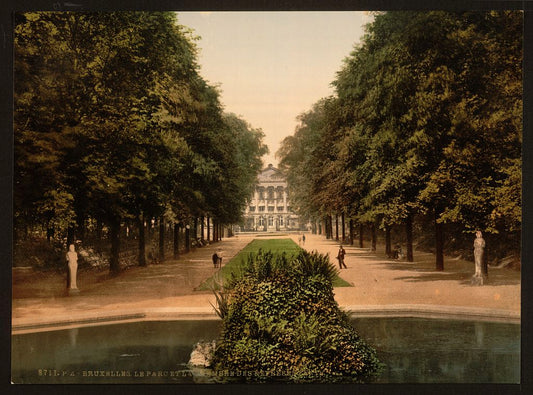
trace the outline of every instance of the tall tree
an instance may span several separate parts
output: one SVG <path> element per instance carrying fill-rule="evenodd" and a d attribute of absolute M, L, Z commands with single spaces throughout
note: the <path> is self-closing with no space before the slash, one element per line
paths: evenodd
<path fill-rule="evenodd" d="M 456 224 L 465 231 L 476 229 L 517 234 L 520 218 L 521 75 L 521 40 L 522 14 L 516 11 L 496 12 L 440 12 L 386 12 L 376 14 L 363 39 L 346 60 L 335 81 L 336 96 L 327 100 L 333 104 L 320 116 L 321 124 L 316 130 L 317 139 L 306 149 L 301 133 L 309 127 L 305 124 L 286 140 L 280 152 L 290 182 L 305 192 L 296 200 L 318 212 L 342 206 L 361 223 L 379 221 L 386 230 L 396 223 L 405 222 L 408 260 L 412 260 L 413 223 L 417 214 L 430 214 L 434 217 L 437 270 L 443 270 L 444 223 Z M 307 149 L 310 153 L 308 163 L 303 154 Z M 303 168 L 311 174 L 305 181 Z"/>
<path fill-rule="evenodd" d="M 175 222 L 185 222 L 206 213 L 224 222 L 237 219 L 258 170 L 259 159 L 265 149 L 260 131 L 236 126 L 238 122 L 227 122 L 222 113 L 218 90 L 210 85 L 199 75 L 193 38 L 187 29 L 177 24 L 176 14 L 168 12 L 101 12 L 60 13 L 38 12 L 17 14 L 15 36 L 16 81 L 15 104 L 15 139 L 16 161 L 15 190 L 17 229 L 38 222 L 72 228 L 76 221 L 81 225 L 87 217 L 107 224 L 112 242 L 110 268 L 113 273 L 119 272 L 120 229 L 122 221 L 136 219 L 142 228 L 144 219 L 158 217 Z"/>

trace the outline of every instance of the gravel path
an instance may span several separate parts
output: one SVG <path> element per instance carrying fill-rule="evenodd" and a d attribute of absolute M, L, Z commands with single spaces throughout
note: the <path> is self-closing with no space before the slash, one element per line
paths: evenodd
<path fill-rule="evenodd" d="M 415 251 L 413 264 L 403 260 L 393 260 L 386 257 L 383 246 L 378 245 L 374 253 L 368 248 L 361 248 L 345 245 L 346 252 L 345 261 L 348 268 L 340 270 L 340 276 L 353 285 L 353 287 L 335 288 L 335 297 L 339 305 L 346 307 L 350 306 L 354 311 L 356 306 L 362 309 L 366 306 L 379 306 L 384 307 L 413 305 L 447 308 L 481 309 L 508 312 L 515 317 L 520 314 L 520 272 L 503 268 L 489 268 L 488 282 L 482 286 L 472 286 L 470 280 L 474 272 L 474 263 L 458 259 L 445 258 L 444 271 L 440 272 L 435 270 L 435 258 L 433 254 Z M 339 243 L 317 235 L 307 235 L 304 248 L 330 254 L 331 261 L 337 265 L 336 257 Z M 294 236 L 296 243 L 298 236 Z"/>
<path fill-rule="evenodd" d="M 106 273 L 82 272 L 78 278 L 79 296 L 65 297 L 65 276 L 53 275 L 38 278 L 31 270 L 14 269 L 12 322 L 14 333 L 59 326 L 90 324 L 135 319 L 216 318 L 211 305 L 215 299 L 209 291 L 195 291 L 195 287 L 215 272 L 211 260 L 214 249 L 222 248 L 225 263 L 252 240 L 254 236 L 242 234 L 182 255 L 179 260 L 170 260 L 162 264 L 130 268 L 112 279 Z M 335 297 L 340 306 L 348 310 L 368 313 L 387 310 L 409 312 L 424 311 L 443 312 L 458 311 L 475 315 L 492 313 L 517 320 L 520 315 L 520 273 L 509 269 L 489 268 L 489 282 L 483 286 L 471 286 L 470 279 L 474 270 L 473 263 L 455 259 L 445 259 L 445 272 L 434 271 L 434 258 L 432 254 L 415 252 L 415 263 L 387 259 L 383 253 L 384 247 L 379 245 L 376 252 L 347 245 L 345 259 L 348 269 L 340 269 L 340 276 L 354 286 L 334 289 Z M 307 234 L 304 248 L 330 254 L 331 262 L 337 265 L 335 258 L 339 243 L 322 236 Z M 272 238 L 289 237 L 298 243 L 299 235 L 282 236 L 273 234 Z"/>

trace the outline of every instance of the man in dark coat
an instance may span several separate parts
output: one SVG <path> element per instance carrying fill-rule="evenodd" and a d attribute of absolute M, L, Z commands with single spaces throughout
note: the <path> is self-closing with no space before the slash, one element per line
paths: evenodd
<path fill-rule="evenodd" d="M 347 267 L 344 262 L 344 257 L 346 253 L 341 243 L 338 253 L 337 258 L 339 262 L 339 268 L 342 269 L 344 265 L 345 270 Z"/>

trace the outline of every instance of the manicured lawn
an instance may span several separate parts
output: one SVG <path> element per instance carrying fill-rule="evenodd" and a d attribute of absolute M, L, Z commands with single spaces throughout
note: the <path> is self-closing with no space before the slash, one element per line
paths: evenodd
<path fill-rule="evenodd" d="M 275 253 L 280 253 L 284 252 L 289 256 L 294 255 L 298 252 L 300 248 L 295 242 L 290 239 L 254 239 L 233 258 L 228 263 L 224 264 L 220 270 L 213 276 L 209 278 L 200 285 L 196 290 L 210 290 L 214 287 L 215 281 L 220 283 L 225 281 L 231 277 L 231 273 L 239 274 L 242 270 L 242 266 L 250 253 L 256 252 L 261 248 L 264 252 L 269 250 Z M 333 287 L 347 287 L 351 286 L 349 283 L 337 276 L 333 283 Z"/>

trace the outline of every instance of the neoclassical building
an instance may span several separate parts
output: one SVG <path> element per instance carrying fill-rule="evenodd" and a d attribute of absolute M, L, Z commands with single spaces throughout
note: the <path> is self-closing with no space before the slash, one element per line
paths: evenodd
<path fill-rule="evenodd" d="M 269 164 L 267 168 L 263 169 L 258 176 L 258 183 L 246 209 L 244 215 L 243 231 L 278 231 L 299 230 L 299 225 L 298 216 L 292 212 L 288 198 L 287 183 L 284 177 L 278 169 Z"/>

